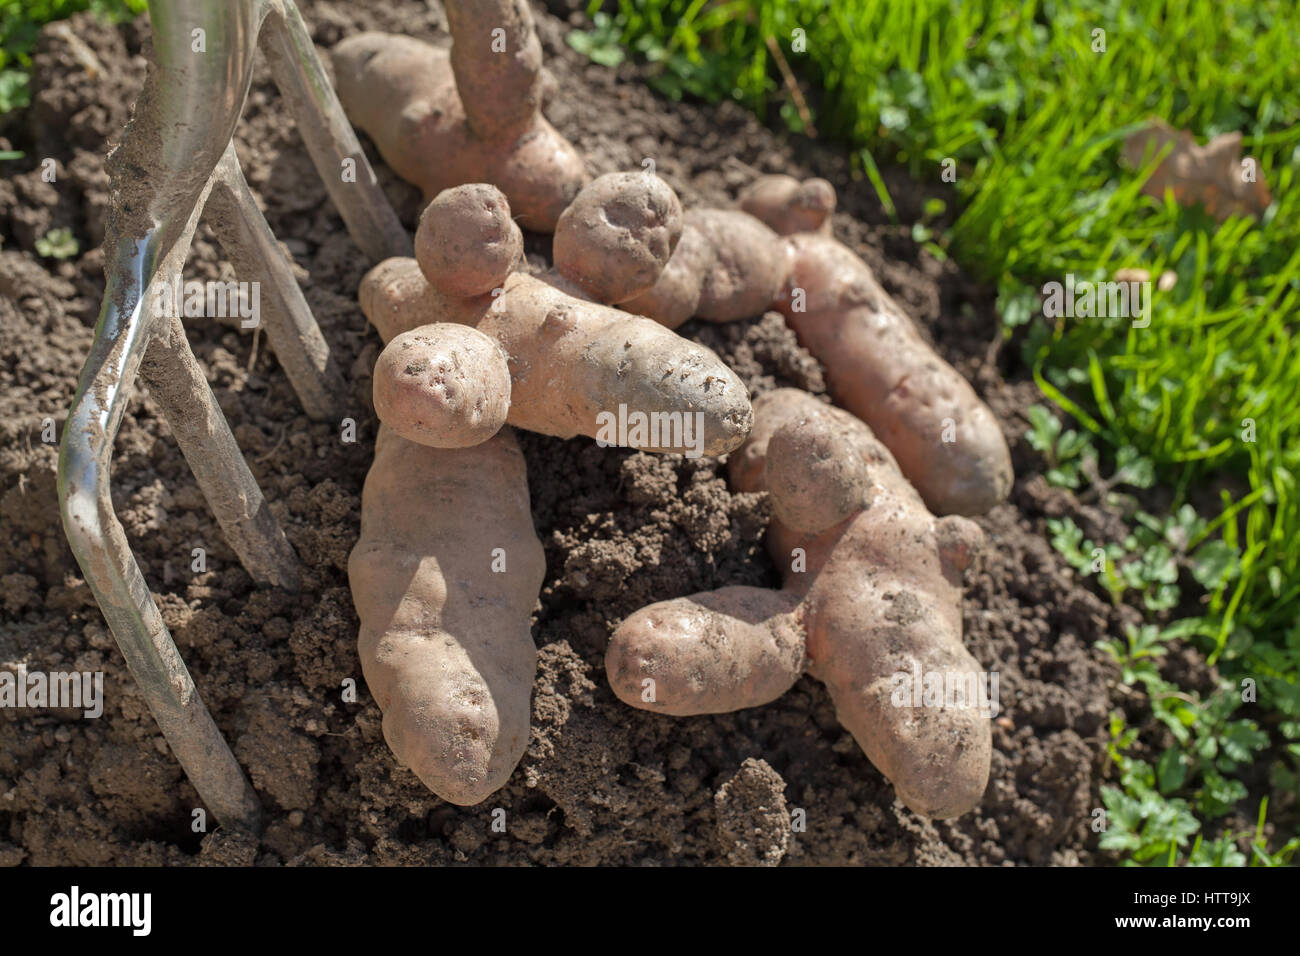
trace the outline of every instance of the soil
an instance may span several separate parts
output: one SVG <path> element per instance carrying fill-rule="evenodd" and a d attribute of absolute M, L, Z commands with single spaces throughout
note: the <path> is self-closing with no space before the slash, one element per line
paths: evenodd
<path fill-rule="evenodd" d="M 378 343 L 354 300 L 366 264 L 336 214 L 263 66 L 235 137 L 242 165 L 349 381 L 358 441 L 342 443 L 338 426 L 308 421 L 270 350 L 247 332 L 211 319 L 187 322 L 191 342 L 260 484 L 308 571 L 301 594 L 255 587 L 223 540 L 155 402 L 139 387 L 122 424 L 114 464 L 114 504 L 185 661 L 267 810 L 261 842 L 230 831 L 194 832 L 195 795 L 145 707 L 66 544 L 56 500 L 56 446 L 41 439 L 47 417 L 60 433 L 104 290 L 101 242 L 107 206 L 106 143 L 120 132 L 143 76 L 146 21 L 111 28 L 84 14 L 69 22 L 98 67 L 47 28 L 35 60 L 33 105 L 0 125 L 0 149 L 24 149 L 0 183 L 0 670 L 104 671 L 105 714 L 92 721 L 73 711 L 0 710 L 0 864 L 94 864 L 1091 864 L 1107 862 L 1089 825 L 1099 798 L 1116 674 L 1093 644 L 1134 619 L 1084 587 L 1042 536 L 1046 516 L 1069 514 L 1087 530 L 1110 519 L 1044 482 L 1042 461 L 1026 446 L 1024 410 L 1039 394 L 1001 337 L 991 292 L 927 253 L 884 214 L 869 182 L 852 174 L 845 151 L 770 131 L 738 107 L 670 103 L 650 93 L 637 66 L 596 67 L 564 45 L 565 24 L 538 7 L 538 28 L 555 83 L 546 116 L 579 147 L 593 173 L 639 168 L 647 156 L 687 204 L 727 204 L 760 171 L 825 176 L 841 190 L 834 230 L 877 270 L 883 284 L 993 407 L 1011 443 L 1018 478 L 1010 501 L 979 520 L 991 543 L 968 575 L 964 640 L 981 665 L 1001 674 L 991 782 L 981 807 L 956 821 L 929 822 L 908 812 L 835 719 L 826 691 L 807 677 L 774 704 L 723 716 L 676 720 L 625 708 L 604 685 L 603 652 L 613 626 L 646 603 L 724 585 L 778 583 L 762 545 L 767 506 L 760 497 L 729 494 L 722 462 L 655 456 L 524 434 L 534 516 L 549 566 L 533 629 L 541 660 L 533 694 L 533 741 L 508 786 L 478 807 L 460 808 L 436 798 L 389 754 L 355 654 L 357 623 L 345 575 L 376 425 L 368 394 Z M 820 368 L 774 314 L 723 327 L 689 323 L 682 331 L 719 351 L 755 393 L 786 384 L 824 392 Z M 382 29 L 448 43 L 442 11 L 417 0 L 376 4 L 324 0 L 299 4 L 321 49 L 360 29 Z M 199 228 L 185 277 L 218 278 L 226 267 L 210 232 Z M 370 151 L 382 183 L 409 229 L 422 206 L 416 190 L 397 180 Z M 885 170 L 904 224 L 937 191 Z M 83 254 L 61 261 L 38 256 L 35 241 L 56 226 L 73 230 Z M 530 263 L 545 265 L 550 239 L 529 236 Z M 207 549 L 207 571 L 191 572 L 193 547 Z M 57 182 L 41 181 L 44 157 L 56 160 Z M 357 701 L 345 703 L 340 686 L 355 679 Z M 506 832 L 492 829 L 495 808 L 506 810 Z"/>

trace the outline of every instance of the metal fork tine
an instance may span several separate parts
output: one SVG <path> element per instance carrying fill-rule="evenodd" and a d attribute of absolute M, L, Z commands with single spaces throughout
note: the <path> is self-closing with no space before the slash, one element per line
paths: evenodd
<path fill-rule="evenodd" d="M 256 584 L 298 591 L 302 582 L 301 565 L 250 470 L 211 391 L 203 371 L 190 349 L 181 320 L 174 318 L 152 339 L 140 367 L 140 376 L 165 411 L 169 425 L 227 541 Z"/>
<path fill-rule="evenodd" d="M 353 238 L 371 260 L 410 253 L 411 242 L 381 191 L 325 75 L 292 0 L 149 0 L 155 55 L 130 125 L 108 163 L 113 199 L 106 235 L 106 288 L 96 332 L 67 420 L 60 452 L 59 485 L 63 522 L 75 556 L 154 717 L 203 801 L 221 823 L 256 830 L 261 819 L 257 798 L 199 695 L 163 621 L 111 504 L 111 450 L 137 373 L 144 379 L 160 406 L 230 545 L 257 584 L 299 588 L 302 568 L 248 468 L 188 342 L 179 316 L 163 316 L 154 309 L 150 289 L 179 279 L 203 205 L 213 200 L 216 229 L 235 268 L 270 287 L 267 336 L 311 417 L 332 416 L 342 379 L 279 246 L 249 192 L 230 143 L 251 82 L 253 49 L 265 24 L 273 72 L 297 119 L 311 155 Z M 191 48 L 191 37 L 204 37 L 212 52 Z M 353 180 L 341 176 L 344 159 L 356 164 Z"/>
<path fill-rule="evenodd" d="M 205 208 L 205 220 L 212 227 L 238 277 L 260 283 L 260 310 L 267 339 L 309 417 L 318 420 L 336 419 L 344 389 L 343 378 L 279 245 L 257 206 L 240 169 L 232 143 L 218 164 L 217 174 Z"/>
<path fill-rule="evenodd" d="M 140 243 L 125 246 L 133 252 L 109 271 L 105 297 L 92 347 L 66 424 L 60 451 L 59 490 L 64 527 L 74 554 L 157 723 L 202 799 L 219 821 L 256 831 L 260 821 L 260 805 L 199 695 L 154 602 L 111 501 L 110 478 L 112 445 L 128 400 L 130 387 L 150 340 L 153 313 L 144 290 L 156 259 L 157 234 Z M 180 269 L 200 214 L 197 204 L 160 271 L 162 276 Z"/>
<path fill-rule="evenodd" d="M 394 256 L 412 256 L 412 241 L 389 205 L 335 94 L 303 20 L 292 0 L 268 0 L 266 19 L 260 45 L 269 62 L 276 87 L 285 98 L 318 173 L 352 237 L 372 263 Z M 355 182 L 346 180 L 343 175 L 345 161 L 351 161 Z"/>

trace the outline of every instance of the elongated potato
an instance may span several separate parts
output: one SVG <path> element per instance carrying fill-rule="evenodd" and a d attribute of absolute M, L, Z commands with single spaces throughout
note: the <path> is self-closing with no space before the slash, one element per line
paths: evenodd
<path fill-rule="evenodd" d="M 1007 498 L 1013 479 L 1009 450 L 996 419 L 962 376 L 924 343 L 912 322 L 877 283 L 869 267 L 847 247 L 824 235 L 800 234 L 787 239 L 793 252 L 793 266 L 782 295 L 775 304 L 805 347 L 822 361 L 829 389 L 837 403 L 864 421 L 893 453 L 902 470 L 935 513 L 981 514 Z"/>
<path fill-rule="evenodd" d="M 505 784 L 529 740 L 531 687 L 537 664 L 529 621 L 544 575 L 544 554 L 532 526 L 524 460 L 509 429 L 470 449 L 434 449 L 410 442 L 382 427 L 363 493 L 361 537 L 349 557 L 349 581 L 361 624 L 359 652 L 366 682 L 382 711 L 384 736 L 395 756 L 443 799 L 463 806 L 478 803 Z"/>
<path fill-rule="evenodd" d="M 652 289 L 624 303 L 624 308 L 675 328 L 692 315 L 708 321 L 727 321 L 754 316 L 772 307 L 782 312 L 804 346 L 823 363 L 834 400 L 867 423 L 894 454 L 905 475 L 916 484 L 928 506 L 937 513 L 980 514 L 1007 498 L 1013 481 L 1009 449 L 994 416 L 961 375 L 924 342 L 912 322 L 878 284 L 868 264 L 830 236 L 829 217 L 835 206 L 834 189 L 823 179 L 800 182 L 786 175 L 757 178 L 741 195 L 742 211 L 695 209 L 686 211 L 684 237 Z"/>
<path fill-rule="evenodd" d="M 741 444 L 753 421 L 747 391 L 737 376 L 708 348 L 686 340 L 650 320 L 609 307 L 578 300 L 547 283 L 520 273 L 508 278 L 504 293 L 479 324 L 478 329 L 501 344 L 509 357 L 512 386 L 509 424 L 557 437 L 588 436 L 649 451 L 707 455 L 723 454 Z"/>
<path fill-rule="evenodd" d="M 782 590 L 731 587 L 654 604 L 633 614 L 615 629 L 606 653 L 606 671 L 616 696 L 633 707 L 681 716 L 732 711 L 774 700 L 805 671 L 827 685 L 839 720 L 912 811 L 935 819 L 957 816 L 978 805 L 987 785 L 991 761 L 990 719 L 997 709 L 996 676 L 983 672 L 961 643 L 961 575 L 983 538 L 978 526 L 963 517 L 932 517 L 885 448 L 861 421 L 802 392 L 783 388 L 755 401 L 756 424 L 746 445 L 730 459 L 732 484 L 738 491 L 769 491 L 776 515 L 769 530 L 768 549 L 785 578 Z"/>
<path fill-rule="evenodd" d="M 421 188 L 429 200 L 446 188 L 466 183 L 489 182 L 501 187 L 524 227 L 541 232 L 553 232 L 559 217 L 588 179 L 581 156 L 540 114 L 543 75 L 540 50 L 526 0 L 449 0 L 445 3 L 454 43 L 451 53 L 405 36 L 366 32 L 345 39 L 332 50 L 338 97 L 352 123 L 370 136 L 386 162 L 399 176 Z"/>

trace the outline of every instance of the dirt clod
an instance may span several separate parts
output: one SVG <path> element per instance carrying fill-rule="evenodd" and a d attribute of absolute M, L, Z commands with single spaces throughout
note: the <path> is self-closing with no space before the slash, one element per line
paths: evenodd
<path fill-rule="evenodd" d="M 728 863 L 745 866 L 776 866 L 785 855 L 790 836 L 791 820 L 784 798 L 785 780 L 762 759 L 747 758 L 732 778 L 719 788 L 714 797 L 717 819 L 718 835 Z"/>

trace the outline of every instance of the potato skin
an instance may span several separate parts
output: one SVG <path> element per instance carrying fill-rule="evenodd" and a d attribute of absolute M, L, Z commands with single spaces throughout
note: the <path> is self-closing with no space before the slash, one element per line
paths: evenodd
<path fill-rule="evenodd" d="M 469 326 L 442 323 L 423 326 L 395 337 L 379 355 L 374 371 L 373 400 L 377 417 L 405 440 L 436 448 L 459 448 L 479 444 L 494 435 L 505 422 L 510 404 L 510 378 L 505 356 L 496 342 Z"/>
<path fill-rule="evenodd" d="M 524 463 L 512 433 L 505 429 L 483 444 L 463 449 L 435 449 L 408 442 L 382 426 L 363 493 L 361 535 L 349 558 L 349 579 L 361 626 L 358 649 L 366 682 L 383 714 L 383 734 L 395 756 L 438 796 L 458 805 L 476 805 L 505 784 L 528 744 L 530 730 L 530 697 L 537 656 L 528 621 L 544 578 L 545 557 L 532 525 Z M 506 571 L 493 571 L 494 552 L 500 547 Z"/>
<path fill-rule="evenodd" d="M 559 217 L 588 179 L 583 161 L 574 148 L 532 106 L 527 123 L 503 110 L 486 109 L 475 120 L 496 131 L 483 136 L 474 131 L 457 88 L 449 52 L 407 37 L 371 32 L 348 37 L 331 50 L 338 96 L 351 123 L 369 135 L 387 164 L 401 177 L 421 188 L 427 200 L 451 186 L 488 181 L 502 188 L 522 226 L 538 232 L 553 232 Z M 482 52 L 479 63 L 489 69 L 507 57 L 492 53 L 485 37 L 471 38 Z"/>
<path fill-rule="evenodd" d="M 753 421 L 747 391 L 737 376 L 709 349 L 683 339 L 654 322 L 607 306 L 581 301 L 538 279 L 517 273 L 507 280 L 505 291 L 479 324 L 479 330 L 500 343 L 507 352 L 512 380 L 512 401 L 508 422 L 517 427 L 564 438 L 581 434 L 599 438 L 601 415 L 617 415 L 620 405 L 630 412 L 702 415 L 702 447 L 649 441 L 642 450 L 712 455 L 725 453 L 742 443 Z"/>
<path fill-rule="evenodd" d="M 807 613 L 809 672 L 826 684 L 841 724 L 848 729 L 871 761 L 893 783 L 902 802 L 922 816 L 940 819 L 964 814 L 979 803 L 987 786 L 991 760 L 990 716 L 974 708 L 894 706 L 895 675 L 945 673 L 981 678 L 984 672 L 961 643 L 961 590 L 947 578 L 939 558 L 934 519 L 917 506 L 884 493 L 848 527 L 809 593 Z"/>
<path fill-rule="evenodd" d="M 799 234 L 786 239 L 792 251 L 793 267 L 777 305 L 803 345 L 823 362 L 828 386 L 837 403 L 865 422 L 894 454 L 902 470 L 936 514 L 982 514 L 1009 496 L 1013 477 L 1009 450 L 996 419 L 962 376 L 924 343 L 912 322 L 878 285 L 869 267 L 844 245 L 819 234 Z"/>
<path fill-rule="evenodd" d="M 471 128 L 480 140 L 511 141 L 530 128 L 542 105 L 542 53 L 527 0 L 443 0 L 449 28 L 453 38 L 450 59 L 458 90 Z M 495 40 L 505 48 L 499 52 L 492 48 Z"/>
<path fill-rule="evenodd" d="M 494 302 L 491 293 L 467 299 L 461 299 L 445 295 L 430 285 L 416 259 L 408 257 L 392 257 L 377 264 L 363 277 L 358 293 L 359 304 L 368 321 L 376 328 L 382 341 L 386 343 L 402 333 L 430 324 L 444 322 L 473 326 L 477 324 Z"/>
<path fill-rule="evenodd" d="M 786 592 L 738 585 L 655 604 L 634 613 L 618 627 L 606 652 L 606 671 L 613 693 L 631 706 L 676 716 L 723 713 L 770 702 L 788 691 L 804 669 L 804 637 L 795 612 L 799 599 Z"/>
<path fill-rule="evenodd" d="M 976 525 L 961 518 L 935 520 L 898 468 L 891 454 L 861 421 L 798 390 L 782 389 L 762 395 L 754 404 L 767 439 L 766 479 L 774 473 L 769 456 L 781 453 L 782 437 L 809 421 L 836 419 L 838 448 L 851 443 L 866 468 L 871 486 L 871 504 L 846 524 L 816 537 L 789 530 L 770 535 L 774 558 L 786 571 L 787 588 L 803 575 L 789 571 L 788 550 L 798 546 L 817 556 L 815 577 L 806 595 L 808 672 L 826 684 L 841 724 L 849 730 L 873 764 L 894 784 L 900 798 L 915 812 L 936 819 L 968 813 L 983 797 L 991 762 L 990 718 L 973 708 L 894 707 L 894 677 L 898 674 L 941 672 L 979 676 L 984 672 L 962 644 L 961 580 L 943 560 L 958 540 L 968 552 L 978 548 L 983 537 Z M 753 468 L 752 457 L 737 468 Z"/>
<path fill-rule="evenodd" d="M 819 232 L 830 235 L 830 218 L 836 207 L 836 194 L 830 183 L 819 177 L 802 182 L 788 175 L 766 175 L 759 177 L 741 192 L 738 203 L 742 210 L 763 222 L 779 235 L 788 235 L 804 232 Z"/>
<path fill-rule="evenodd" d="M 615 629 L 606 657 L 606 670 L 615 695 L 633 707 L 676 715 L 731 711 L 771 700 L 798 678 L 796 659 L 828 687 L 839 720 L 912 811 L 933 818 L 957 817 L 978 805 L 987 786 L 991 762 L 990 714 L 974 706 L 938 706 L 897 693 L 899 676 L 950 674 L 981 682 L 986 677 L 961 642 L 961 572 L 984 537 L 976 524 L 960 517 L 933 518 L 890 454 L 860 420 L 801 391 L 782 389 L 762 394 L 754 403 L 756 421 L 748 442 L 728 460 L 734 491 L 768 491 L 775 501 L 766 544 L 785 581 L 780 592 L 737 586 L 654 604 L 630 616 Z M 827 524 L 816 502 L 819 493 L 835 498 L 837 488 L 862 496 L 865 505 L 815 534 L 785 525 L 780 514 L 813 515 L 806 528 Z M 845 467 L 818 465 L 819 451 L 831 451 L 847 461 Z M 642 698 L 645 679 L 654 680 L 654 700 Z M 802 455 L 803 461 L 783 462 L 774 459 Z"/>
<path fill-rule="evenodd" d="M 715 251 L 701 233 L 690 225 L 684 225 L 680 238 L 668 262 L 652 288 L 619 304 L 627 311 L 653 319 L 669 329 L 676 329 L 695 315 L 702 295 L 704 276 L 712 266 Z"/>
<path fill-rule="evenodd" d="M 708 321 L 725 322 L 759 315 L 771 307 L 789 271 L 789 250 L 775 233 L 756 218 L 738 210 L 708 209 L 692 209 L 686 213 L 685 222 L 700 233 L 714 252 L 708 267 L 704 273 L 696 315 Z"/>
<path fill-rule="evenodd" d="M 870 505 L 873 492 L 869 467 L 858 450 L 852 430 L 828 407 L 810 408 L 779 428 L 771 436 L 767 449 L 765 474 L 774 516 L 789 528 L 813 535 L 839 524 Z"/>
<path fill-rule="evenodd" d="M 505 196 L 492 185 L 472 183 L 443 190 L 430 202 L 421 215 L 414 242 L 415 257 L 426 279 L 438 291 L 449 297 L 468 299 L 487 294 L 502 286 L 506 277 L 517 268 L 523 257 L 523 234 L 514 221 Z"/>
<path fill-rule="evenodd" d="M 607 173 L 586 186 L 560 217 L 554 234 L 553 253 L 555 269 L 583 289 L 592 300 L 606 304 L 620 303 L 649 290 L 655 284 L 670 259 L 683 231 L 683 216 L 680 201 L 671 188 L 659 178 L 642 172 Z"/>

